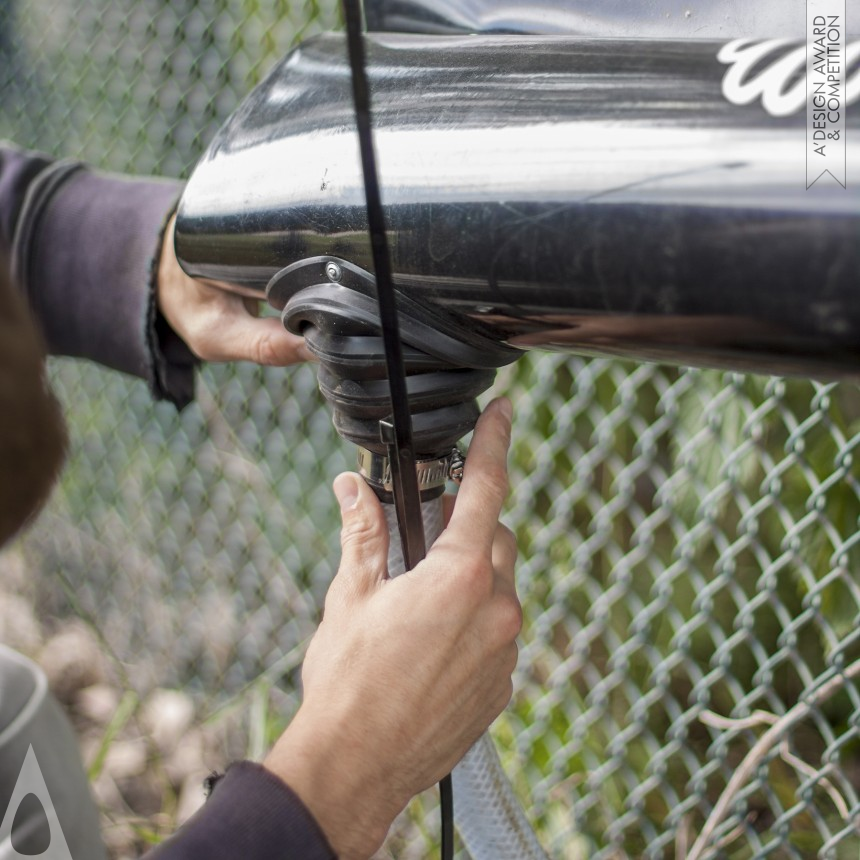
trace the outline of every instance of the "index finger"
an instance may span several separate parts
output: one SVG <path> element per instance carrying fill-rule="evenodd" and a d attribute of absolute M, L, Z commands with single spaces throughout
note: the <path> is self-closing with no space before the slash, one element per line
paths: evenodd
<path fill-rule="evenodd" d="M 455 506 L 445 533 L 457 540 L 467 541 L 468 545 L 491 549 L 502 506 L 508 491 L 507 456 L 510 440 L 512 407 L 508 398 L 500 398 L 493 401 L 484 411 L 477 423 L 466 461 L 462 484 L 457 494 Z"/>

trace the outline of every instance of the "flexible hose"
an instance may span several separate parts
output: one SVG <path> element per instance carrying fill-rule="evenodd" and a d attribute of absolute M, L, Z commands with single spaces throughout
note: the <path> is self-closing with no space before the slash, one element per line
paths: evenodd
<path fill-rule="evenodd" d="M 402 574 L 405 569 L 395 507 L 393 504 L 382 503 L 390 538 L 388 558 L 388 570 L 391 577 Z M 429 550 L 443 529 L 442 496 L 421 503 L 424 528 L 425 544 Z"/>
<path fill-rule="evenodd" d="M 540 845 L 504 772 L 493 742 L 488 733 L 484 733 L 453 770 L 455 824 L 462 840 L 473 860 L 546 860 L 547 856 Z"/>
<path fill-rule="evenodd" d="M 486 732 L 467 753 L 453 772 L 455 822 L 462 841 L 472 860 L 546 860 L 546 855 L 532 830 L 505 774 L 491 738 Z M 393 577 L 405 570 L 394 505 L 383 504 L 390 537 L 389 557 L 389 574 Z M 421 503 L 426 543 L 428 549 L 443 530 L 442 497 Z"/>

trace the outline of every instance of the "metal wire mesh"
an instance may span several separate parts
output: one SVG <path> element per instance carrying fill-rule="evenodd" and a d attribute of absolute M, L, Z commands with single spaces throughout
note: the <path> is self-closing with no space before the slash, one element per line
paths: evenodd
<path fill-rule="evenodd" d="M 529 356 L 501 373 L 495 390 L 512 395 L 516 413 L 508 521 L 518 533 L 522 556 L 518 576 L 526 617 L 514 702 L 493 729 L 511 776 L 545 843 L 555 857 L 691 858 L 696 837 L 713 824 L 707 856 L 731 858 L 856 858 L 860 847 L 860 624 L 858 467 L 853 449 L 860 443 L 860 397 L 857 388 L 550 355 Z M 278 683 L 293 702 L 303 644 L 313 630 L 336 562 L 338 521 L 329 482 L 351 464 L 352 452 L 334 434 L 311 367 L 285 371 L 237 366 L 204 369 L 196 403 L 181 414 L 151 402 L 144 385 L 72 361 L 56 361 L 52 374 L 70 424 L 73 450 L 59 492 L 18 550 L 44 617 L 81 616 L 95 625 L 134 689 L 182 686 L 211 708 L 263 677 Z M 336 4 L 207 0 L 0 0 L 0 137 L 115 169 L 184 175 L 225 116 L 270 64 L 298 38 L 337 25 Z M 433 838 L 418 804 L 395 827 L 385 856 L 426 856 Z"/>

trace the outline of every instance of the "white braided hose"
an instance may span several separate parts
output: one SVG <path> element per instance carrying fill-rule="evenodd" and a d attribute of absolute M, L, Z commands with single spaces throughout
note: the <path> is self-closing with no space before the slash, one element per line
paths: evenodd
<path fill-rule="evenodd" d="M 491 738 L 486 732 L 467 753 L 453 771 L 453 791 L 456 828 L 471 860 L 548 860 L 533 832 L 506 776 Z M 388 563 L 389 574 L 393 577 L 405 571 L 395 509 L 392 504 L 383 504 L 390 537 Z M 426 544 L 428 549 L 443 530 L 442 502 L 441 497 L 421 504 Z"/>

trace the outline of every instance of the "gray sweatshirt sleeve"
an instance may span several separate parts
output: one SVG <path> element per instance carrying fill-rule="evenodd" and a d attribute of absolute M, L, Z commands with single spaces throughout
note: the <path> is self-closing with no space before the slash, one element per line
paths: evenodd
<path fill-rule="evenodd" d="M 84 357 L 146 380 L 157 399 L 167 399 L 181 407 L 193 399 L 193 355 L 158 312 L 155 300 L 155 275 L 164 227 L 179 195 L 180 185 L 174 181 L 132 178 L 96 172 L 77 162 L 57 161 L 0 144 L 0 250 L 7 258 L 13 278 L 25 294 L 41 325 L 51 354 Z"/>

